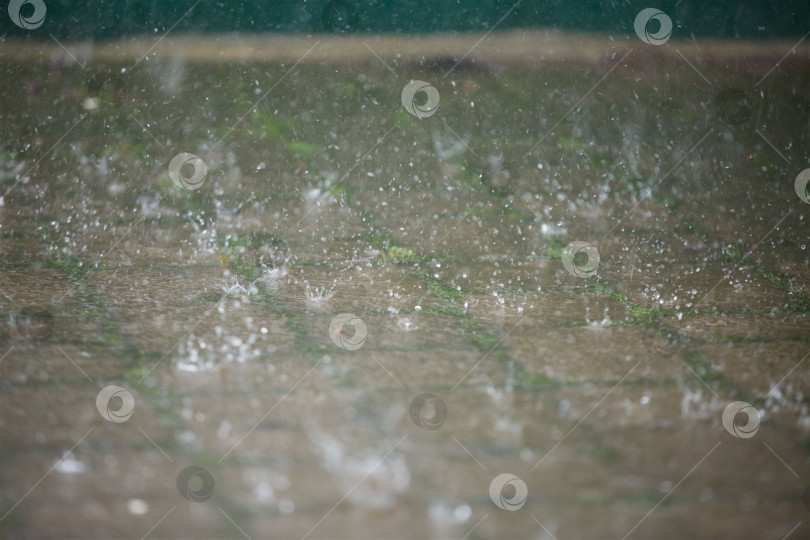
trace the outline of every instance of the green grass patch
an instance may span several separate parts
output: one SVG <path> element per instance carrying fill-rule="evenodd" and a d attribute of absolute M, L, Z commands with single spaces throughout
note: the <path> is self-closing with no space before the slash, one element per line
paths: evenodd
<path fill-rule="evenodd" d="M 724 256 L 723 260 L 728 263 L 735 265 L 741 265 L 744 263 L 745 259 L 743 246 L 739 244 L 728 244 L 723 248 L 723 252 Z"/>
<path fill-rule="evenodd" d="M 627 317 L 632 324 L 647 327 L 651 327 L 655 326 L 657 320 L 661 318 L 672 314 L 669 312 L 656 308 L 651 308 L 631 303 L 625 303 L 625 309 L 627 313 Z"/>
<path fill-rule="evenodd" d="M 414 260 L 419 258 L 414 251 L 407 248 L 396 246 L 391 246 L 387 251 L 387 253 L 390 257 L 398 259 L 402 261 L 407 261 Z"/>
<path fill-rule="evenodd" d="M 515 388 L 521 390 L 532 392 L 540 392 L 554 389 L 560 386 L 560 383 L 540 373 L 531 373 L 521 370 L 516 374 L 515 381 Z"/>
<path fill-rule="evenodd" d="M 625 295 L 614 290 L 612 286 L 606 281 L 600 280 L 589 283 L 585 291 L 607 297 L 615 301 L 622 303 L 626 312 L 624 326 L 639 326 L 648 328 L 657 326 L 657 321 L 663 317 L 673 316 L 674 312 L 669 311 L 657 308 L 652 308 L 634 303 Z M 613 325 L 618 325 L 619 321 L 615 321 Z"/>
<path fill-rule="evenodd" d="M 757 274 L 764 278 L 772 284 L 778 289 L 784 291 L 788 291 L 790 284 L 790 276 L 776 272 L 771 272 L 764 269 L 758 269 Z"/>
<path fill-rule="evenodd" d="M 419 120 L 409 113 L 402 107 L 395 108 L 393 115 L 393 119 L 395 123 L 401 126 L 410 128 L 414 127 Z"/>
<path fill-rule="evenodd" d="M 465 297 L 463 292 L 453 287 L 440 282 L 434 278 L 427 276 L 428 277 L 423 276 L 423 281 L 427 281 L 427 290 L 434 294 L 437 298 L 443 302 L 452 303 L 456 303 Z"/>
<path fill-rule="evenodd" d="M 615 292 L 608 282 L 600 279 L 596 281 L 589 283 L 585 289 L 586 292 L 597 294 L 604 296 L 611 297 Z M 622 294 L 621 296 L 626 299 Z"/>
<path fill-rule="evenodd" d="M 585 143 L 583 140 L 576 137 L 559 137 L 558 140 L 563 149 L 571 151 L 580 149 L 584 147 Z"/>
<path fill-rule="evenodd" d="M 786 308 L 787 312 L 806 315 L 810 315 L 810 298 L 802 294 L 794 296 L 788 304 Z"/>
<path fill-rule="evenodd" d="M 435 314 L 456 317 L 466 317 L 466 312 L 461 306 L 453 305 L 447 306 L 434 306 L 424 307 L 418 312 L 414 311 L 414 313 L 427 314 Z"/>
<path fill-rule="evenodd" d="M 330 186 L 327 190 L 330 196 L 337 200 L 341 200 L 349 191 L 349 187 L 345 184 L 335 184 Z"/>
<path fill-rule="evenodd" d="M 86 273 L 86 269 L 82 263 L 72 258 L 58 258 L 52 260 L 43 262 L 41 267 L 56 269 L 63 271 L 68 279 L 72 281 L 76 281 L 82 279 Z"/>
<path fill-rule="evenodd" d="M 291 126 L 289 121 L 271 113 L 267 110 L 263 108 L 257 108 L 254 113 L 251 124 L 256 130 L 272 139 L 284 139 L 291 131 Z"/>
<path fill-rule="evenodd" d="M 395 241 L 390 236 L 373 231 L 371 231 L 362 237 L 369 245 L 382 251 L 386 251 L 393 246 L 397 245 Z"/>
<path fill-rule="evenodd" d="M 312 156 L 320 149 L 317 145 L 304 141 L 291 141 L 287 144 L 287 148 L 297 159 L 302 160 Z"/>
<path fill-rule="evenodd" d="M 661 194 L 657 195 L 654 194 L 651 198 L 654 202 L 658 203 L 666 207 L 669 212 L 677 212 L 683 206 L 684 202 L 682 199 L 673 196 Z"/>
<path fill-rule="evenodd" d="M 255 281 L 258 277 L 258 272 L 256 266 L 247 264 L 232 264 L 230 268 L 238 277 L 247 282 L 251 282 Z"/>

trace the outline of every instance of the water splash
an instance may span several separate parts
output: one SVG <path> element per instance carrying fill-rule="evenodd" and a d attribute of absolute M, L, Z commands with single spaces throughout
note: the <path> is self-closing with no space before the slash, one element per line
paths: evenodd
<path fill-rule="evenodd" d="M 393 454 L 386 456 L 387 449 L 366 448 L 361 450 L 349 449 L 338 440 L 327 434 L 317 426 L 310 424 L 306 430 L 321 458 L 323 465 L 343 491 L 348 493 L 347 499 L 359 506 L 374 509 L 391 509 L 396 506 L 397 496 L 410 486 L 410 472 L 403 458 Z"/>
<path fill-rule="evenodd" d="M 311 303 L 318 304 L 328 302 L 334 296 L 335 292 L 334 287 L 311 287 L 308 283 L 305 288 L 305 293 L 307 301 Z"/>

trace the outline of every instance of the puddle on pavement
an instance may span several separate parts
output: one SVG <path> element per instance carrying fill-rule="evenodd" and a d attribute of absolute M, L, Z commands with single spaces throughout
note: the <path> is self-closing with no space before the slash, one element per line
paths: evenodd
<path fill-rule="evenodd" d="M 189 62 L 157 56 L 133 71 L 111 60 L 79 65 L 2 59 L 4 112 L 0 167 L 0 372 L 1 531 L 11 537 L 494 538 L 796 538 L 809 535 L 810 485 L 810 292 L 807 207 L 794 193 L 794 179 L 808 161 L 809 64 L 807 47 L 753 90 L 766 68 L 711 60 L 608 55 L 594 62 L 524 65 L 468 62 L 447 76 L 428 62 L 384 65 L 375 59 L 352 62 Z M 410 80 L 431 81 L 441 99 L 435 111 L 421 118 L 404 110 L 400 94 Z M 747 91 L 753 110 L 720 115 L 714 96 L 723 87 Z M 200 157 L 208 175 L 190 190 L 197 169 L 168 166 L 181 151 Z M 590 260 L 572 241 L 595 247 L 599 261 Z M 712 75 L 710 88 L 696 70 Z"/>

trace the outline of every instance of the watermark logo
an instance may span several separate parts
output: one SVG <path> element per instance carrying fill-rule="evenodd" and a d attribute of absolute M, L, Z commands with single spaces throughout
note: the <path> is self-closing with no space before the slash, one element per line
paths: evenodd
<path fill-rule="evenodd" d="M 169 175 L 174 184 L 182 189 L 195 190 L 201 187 L 205 181 L 207 176 L 207 168 L 202 159 L 195 155 L 190 153 L 182 152 L 173 157 L 169 165 Z"/>
<path fill-rule="evenodd" d="M 796 178 L 794 184 L 795 191 L 799 198 L 804 202 L 810 204 L 810 167 L 800 172 Z"/>
<path fill-rule="evenodd" d="M 200 466 L 192 465 L 183 469 L 178 475 L 176 481 L 177 488 L 181 496 L 192 502 L 204 502 L 211 498 L 215 484 L 213 476 L 209 471 Z"/>
<path fill-rule="evenodd" d="M 96 400 L 96 407 L 101 416 L 107 421 L 115 423 L 122 423 L 128 420 L 132 416 L 135 405 L 134 399 L 131 393 L 124 388 L 114 385 L 109 385 L 101 390 L 98 394 Z M 120 405 L 114 408 L 114 400 L 120 401 Z"/>
<path fill-rule="evenodd" d="M 358 317 L 350 313 L 343 313 L 334 317 L 331 321 L 329 327 L 329 332 L 330 338 L 335 345 L 346 350 L 356 350 L 361 348 L 365 342 L 367 335 L 367 328 L 364 322 Z M 347 330 L 350 326 L 351 330 Z"/>
<path fill-rule="evenodd" d="M 401 94 L 401 101 L 404 108 L 411 114 L 419 118 L 426 118 L 432 116 L 437 110 L 439 103 L 439 93 L 437 89 L 425 81 L 413 80 L 404 87 Z"/>
<path fill-rule="evenodd" d="M 359 16 L 355 7 L 348 3 L 342 0 L 332 0 L 327 3 L 322 12 L 321 21 L 324 28 L 327 32 L 347 33 L 356 30 L 359 20 Z"/>
<path fill-rule="evenodd" d="M 54 318 L 52 314 L 49 310 L 35 306 L 29 306 L 24 308 L 18 313 L 10 312 L 7 322 L 10 333 L 12 339 L 39 341 L 46 341 L 52 336 L 54 325 Z"/>
<path fill-rule="evenodd" d="M 570 274 L 579 277 L 589 277 L 595 274 L 599 265 L 600 259 L 598 251 L 595 247 L 585 242 L 579 241 L 574 241 L 567 245 L 564 249 L 561 257 L 563 265 Z"/>
<path fill-rule="evenodd" d="M 11 0 L 8 6 L 8 14 L 14 24 L 21 28 L 31 30 L 39 28 L 44 22 L 47 9 L 43 0 Z"/>
<path fill-rule="evenodd" d="M 760 415 L 756 408 L 746 402 L 736 401 L 729 404 L 725 409 L 722 415 L 722 422 L 725 429 L 732 435 L 739 438 L 750 438 L 755 435 L 759 428 L 760 422 Z M 739 425 L 734 421 L 739 413 L 744 413 L 747 418 L 745 425 Z"/>
<path fill-rule="evenodd" d="M 661 328 L 648 328 L 644 330 L 642 340 L 646 349 L 652 354 L 657 356 L 666 358 L 675 353 L 680 343 L 680 336 L 676 330 L 669 328 L 663 327 Z"/>
<path fill-rule="evenodd" d="M 662 45 L 668 41 L 672 32 L 673 25 L 669 16 L 662 11 L 656 8 L 644 8 L 637 15 L 634 22 L 634 28 L 637 35 L 641 40 L 648 44 L 655 45 Z M 659 27 L 657 32 L 652 32 L 650 28 L 652 20 L 657 22 Z"/>
<path fill-rule="evenodd" d="M 731 125 L 739 125 L 745 123 L 751 118 L 752 110 L 752 106 L 747 94 L 743 90 L 731 88 L 725 89 L 718 93 L 714 102 L 718 116 Z"/>
<path fill-rule="evenodd" d="M 447 415 L 447 407 L 444 401 L 435 395 L 428 393 L 424 393 L 415 397 L 411 402 L 409 408 L 409 413 L 412 420 L 417 426 L 427 430 L 438 430 L 445 422 Z"/>
<path fill-rule="evenodd" d="M 498 160 L 492 160 L 484 169 L 482 173 L 482 181 L 489 186 L 491 191 L 496 194 L 501 193 L 512 193 L 519 183 L 520 180 L 517 169 L 510 163 Z"/>
<path fill-rule="evenodd" d="M 518 477 L 512 474 L 504 473 L 495 477 L 491 482 L 489 492 L 491 499 L 495 505 L 504 510 L 512 511 L 516 511 L 524 506 L 528 496 L 528 489 L 526 483 Z"/>

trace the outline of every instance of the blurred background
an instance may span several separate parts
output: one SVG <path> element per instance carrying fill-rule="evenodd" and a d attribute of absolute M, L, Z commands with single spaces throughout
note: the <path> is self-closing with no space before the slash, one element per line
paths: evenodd
<path fill-rule="evenodd" d="M 418 34 L 437 32 L 486 32 L 493 29 L 538 28 L 611 34 L 632 32 L 632 22 L 637 12 L 647 6 L 645 2 L 584 0 L 575 4 L 562 0 L 545 1 L 487 0 L 402 0 L 339 0 L 290 0 L 225 2 L 214 0 L 194 2 L 84 1 L 52 0 L 47 3 L 48 17 L 42 32 L 31 34 L 3 19 L 2 28 L 9 36 L 47 39 L 49 32 L 61 40 L 101 40 L 124 36 L 160 34 L 172 27 L 172 33 L 277 32 L 303 34 L 327 32 Z M 810 13 L 809 3 L 799 0 L 785 0 L 778 2 L 737 2 L 729 0 L 708 3 L 697 0 L 670 0 L 655 3 L 655 7 L 665 12 L 675 21 L 689 21 L 689 25 L 676 26 L 673 32 L 675 38 L 769 39 L 801 36 L 806 32 Z M 328 11 L 341 14 L 338 18 L 343 24 L 328 22 Z M 191 11 L 178 22 L 182 15 L 192 7 Z"/>
<path fill-rule="evenodd" d="M 183 1 L 179 2 L 8 0 L 0 11 L 0 538 L 285 538 L 786 539 L 810 538 L 810 5 L 798 0 L 776 2 L 464 0 Z"/>

